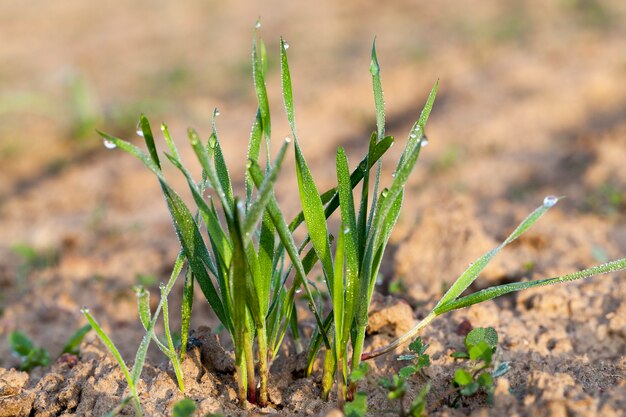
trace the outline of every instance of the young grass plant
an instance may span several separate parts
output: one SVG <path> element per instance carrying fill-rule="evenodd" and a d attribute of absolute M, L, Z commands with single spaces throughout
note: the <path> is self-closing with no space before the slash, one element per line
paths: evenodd
<path fill-rule="evenodd" d="M 336 159 L 338 187 L 334 197 L 339 199 L 341 218 L 334 261 L 331 253 L 328 229 L 324 220 L 337 206 L 325 205 L 324 195 L 320 195 L 299 146 L 296 134 L 291 83 L 285 48 L 281 48 L 281 66 L 283 82 L 283 94 L 287 116 L 294 136 L 296 159 L 296 170 L 304 220 L 309 231 L 309 238 L 320 262 L 333 307 L 332 313 L 320 331 L 322 335 L 334 326 L 332 349 L 327 349 L 322 380 L 322 397 L 327 398 L 332 384 L 332 376 L 337 370 L 338 399 L 341 406 L 345 397 L 350 398 L 355 390 L 354 382 L 348 391 L 345 386 L 350 380 L 347 357 L 350 345 L 352 349 L 351 370 L 358 370 L 360 362 L 383 354 L 412 339 L 437 316 L 512 292 L 534 287 L 555 284 L 626 269 L 626 258 L 607 263 L 567 275 L 541 280 L 500 285 L 465 296 L 460 295 L 465 291 L 500 250 L 524 233 L 558 202 L 558 197 L 550 196 L 518 226 L 504 242 L 481 257 L 462 274 L 437 304 L 431 313 L 413 329 L 389 345 L 376 351 L 363 353 L 364 340 L 370 302 L 386 245 L 399 216 L 405 185 L 417 161 L 421 148 L 429 143 L 425 135 L 425 126 L 433 106 L 439 83 L 433 87 L 420 116 L 409 132 L 407 143 L 394 172 L 391 186 L 378 193 L 380 174 L 380 161 L 376 173 L 371 203 L 369 199 L 369 181 L 375 147 L 384 141 L 385 127 L 385 112 L 379 65 L 374 42 L 372 50 L 370 69 L 372 77 L 377 128 L 371 137 L 368 155 L 363 165 L 359 165 L 362 171 L 363 187 L 358 213 L 356 213 L 352 190 L 355 185 L 348 173 L 349 165 L 344 149 L 338 148 Z M 312 344 L 312 358 L 320 346 L 320 342 Z"/>
<path fill-rule="evenodd" d="M 132 369 L 129 369 L 114 343 L 91 314 L 88 308 L 82 308 L 81 311 L 98 336 L 113 356 L 122 370 L 128 385 L 130 393 L 117 408 L 111 411 L 108 415 L 117 415 L 131 400 L 138 416 L 142 416 L 142 411 L 139 396 L 136 387 L 142 372 L 148 348 L 152 339 L 156 342 L 158 347 L 166 355 L 173 365 L 180 390 L 185 393 L 183 377 L 180 365 L 180 359 L 174 347 L 170 331 L 167 298 L 183 268 L 184 258 L 181 253 L 177 258 L 170 278 L 166 284 L 161 286 L 161 297 L 155 312 L 151 313 L 149 305 L 149 292 L 141 287 L 135 288 L 138 300 L 138 307 L 140 320 L 146 331 L 137 351 Z M 162 310 L 167 346 L 159 341 L 154 330 Z"/>
<path fill-rule="evenodd" d="M 435 84 L 418 119 L 412 127 L 389 187 L 379 190 L 382 157 L 394 142 L 393 137 L 385 136 L 385 114 L 382 85 L 375 44 L 372 49 L 370 71 L 372 77 L 377 130 L 371 135 L 367 154 L 352 172 L 344 149 L 339 148 L 336 155 L 337 187 L 320 194 L 302 151 L 296 129 L 292 87 L 285 40 L 280 41 L 280 57 L 283 100 L 293 139 L 297 179 L 302 211 L 288 224 L 274 196 L 274 186 L 290 141 L 286 139 L 273 162 L 270 154 L 271 120 L 265 81 L 267 62 L 264 42 L 255 40 L 252 49 L 252 72 L 258 107 L 249 138 L 245 180 L 245 197 L 235 196 L 216 130 L 217 108 L 213 114 L 212 132 L 204 142 L 192 128 L 188 130 L 189 141 L 202 168 L 201 179 L 198 183 L 184 164 L 166 125 L 160 126 L 169 152 L 164 156 L 184 175 L 195 205 L 195 215 L 166 179 L 148 120 L 142 114 L 138 128 L 147 148 L 147 152 L 128 142 L 100 132 L 107 148 L 118 148 L 135 156 L 157 177 L 182 248 L 175 269 L 177 277 L 185 260 L 188 264 L 183 292 L 181 353 L 177 354 L 169 331 L 166 300 L 175 279 L 174 275 L 162 289 L 160 306 L 154 314 L 150 313 L 147 291 L 138 288 L 140 318 L 147 331 L 130 372 L 115 347 L 86 310 L 85 315 L 119 362 L 128 380 L 132 398 L 138 408 L 136 385 L 150 340 L 154 340 L 173 363 L 182 392 L 184 388 L 178 367 L 185 350 L 195 284 L 199 286 L 216 315 L 233 340 L 239 400 L 265 405 L 268 401 L 267 387 L 269 368 L 287 331 L 291 331 L 299 350 L 299 335 L 295 304 L 297 290 L 302 287 L 317 325 L 310 341 L 308 374 L 322 345 L 326 346 L 322 395 L 327 398 L 336 376 L 339 403 L 354 395 L 362 361 L 387 352 L 410 339 L 437 316 L 517 290 L 583 278 L 626 268 L 626 258 L 569 275 L 544 280 L 500 285 L 465 296 L 461 295 L 499 251 L 527 230 L 559 200 L 550 196 L 500 245 L 483 256 L 463 273 L 424 320 L 408 333 L 384 348 L 363 353 L 369 307 L 386 246 L 400 213 L 405 186 L 423 147 L 428 144 L 425 128 L 439 87 Z M 308 275 L 319 260 L 333 309 L 324 316 L 321 303 L 317 302 Z M 333 254 L 328 218 L 339 208 L 341 221 Z M 154 325 L 162 308 L 167 342 L 162 344 L 154 335 Z M 298 247 L 293 234 L 303 222 L 309 232 Z M 352 191 L 362 180 L 362 189 L 358 209 Z M 265 143 L 264 168 L 261 161 L 262 143 Z M 372 185 L 369 178 L 375 165 L 377 170 Z M 257 394 L 256 361 L 259 369 L 259 390 Z M 421 405 L 416 405 L 416 413 L 422 413 Z"/>

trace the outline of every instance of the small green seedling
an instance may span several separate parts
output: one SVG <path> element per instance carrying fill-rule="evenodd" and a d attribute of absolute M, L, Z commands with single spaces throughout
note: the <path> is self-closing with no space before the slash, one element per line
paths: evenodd
<path fill-rule="evenodd" d="M 185 389 L 182 371 L 180 365 L 180 356 L 176 351 L 170 330 L 167 298 L 182 270 L 185 259 L 181 252 L 176 259 L 173 270 L 167 284 L 161 286 L 161 297 L 154 313 L 150 311 L 149 293 L 141 287 L 134 287 L 138 300 L 138 307 L 140 320 L 146 331 L 137 351 L 132 369 L 129 369 L 114 343 L 91 314 L 88 308 L 82 307 L 81 311 L 98 336 L 113 356 L 122 370 L 130 390 L 130 395 L 124 398 L 122 402 L 107 415 L 113 416 L 117 415 L 131 400 L 138 416 L 142 417 L 142 411 L 138 393 L 136 387 L 143 369 L 147 352 L 150 343 L 153 339 L 161 351 L 165 353 L 173 366 L 180 390 L 184 393 Z M 163 320 L 167 344 L 160 343 L 156 335 L 154 329 L 162 310 Z"/>
<path fill-rule="evenodd" d="M 429 355 L 425 353 L 429 345 L 424 343 L 419 337 L 409 345 L 410 354 L 402 355 L 397 358 L 401 361 L 411 361 L 412 363 L 400 369 L 401 370 L 390 378 L 384 378 L 379 381 L 381 387 L 388 391 L 387 398 L 398 402 L 400 406 L 398 414 L 401 417 L 409 416 L 414 417 L 421 417 L 425 414 L 426 404 L 425 398 L 430 389 L 429 383 L 425 385 L 411 403 L 407 411 L 404 406 L 404 401 L 407 391 L 406 381 L 415 374 L 419 373 L 423 376 L 423 369 L 430 366 L 430 359 Z"/>
<path fill-rule="evenodd" d="M 346 403 L 344 407 L 344 413 L 346 417 L 366 417 L 368 409 L 367 404 L 367 392 L 357 392 L 352 400 Z M 358 367 L 354 369 L 350 375 L 350 382 L 355 383 L 364 379 L 369 371 L 369 366 L 366 362 L 362 362 Z"/>
<path fill-rule="evenodd" d="M 91 326 L 88 324 L 79 329 L 71 336 L 63 347 L 62 354 L 67 353 L 74 355 L 78 355 L 80 352 L 79 348 L 84 338 L 91 330 Z"/>
<path fill-rule="evenodd" d="M 494 379 L 505 374 L 510 368 L 508 363 L 502 363 L 495 367 L 493 361 L 498 342 L 498 335 L 494 328 L 489 327 L 487 328 L 476 328 L 469 332 L 464 341 L 465 350 L 454 352 L 451 356 L 457 359 L 462 359 L 469 360 L 469 365 L 456 369 L 453 380 L 454 390 L 457 395 L 451 402 L 454 407 L 461 398 L 472 396 L 480 392 L 486 393 L 488 402 L 492 404 L 494 387 Z"/>
<path fill-rule="evenodd" d="M 8 340 L 11 352 L 15 356 L 20 359 L 21 363 L 19 367 L 19 370 L 28 372 L 38 366 L 44 366 L 48 365 L 50 361 L 50 357 L 47 351 L 43 348 L 35 346 L 34 344 L 26 334 L 20 331 L 14 331 L 10 333 Z"/>
<path fill-rule="evenodd" d="M 197 408 L 196 404 L 192 399 L 186 398 L 175 403 L 172 412 L 172 417 L 191 417 L 195 412 Z"/>

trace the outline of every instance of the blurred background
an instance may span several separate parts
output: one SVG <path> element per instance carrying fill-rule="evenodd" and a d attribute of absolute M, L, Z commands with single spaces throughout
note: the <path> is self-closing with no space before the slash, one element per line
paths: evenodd
<path fill-rule="evenodd" d="M 145 113 L 155 124 L 167 122 L 186 160 L 195 167 L 184 132 L 191 125 L 207 138 L 213 108 L 219 108 L 218 131 L 235 182 L 242 179 L 247 141 L 256 108 L 250 65 L 255 22 L 260 16 L 259 34 L 268 45 L 268 83 L 275 144 L 289 133 L 282 108 L 278 55 L 279 36 L 288 41 L 300 141 L 315 176 L 323 188 L 334 184 L 334 149 L 345 145 L 354 165 L 366 151 L 369 135 L 375 124 L 369 65 L 372 42 L 376 36 L 387 108 L 387 132 L 399 138 L 385 166 L 383 179 L 388 181 L 407 134 L 435 80 L 440 79 L 440 91 L 427 131 L 431 141 L 416 169 L 392 251 L 407 255 L 383 267 L 390 280 L 422 271 L 438 279 L 460 273 L 471 254 L 484 248 L 471 237 L 491 236 L 480 241 L 487 247 L 548 194 L 568 196 L 544 233 L 565 235 L 553 258 L 537 258 L 543 251 L 543 241 L 509 262 L 527 266 L 526 255 L 547 270 L 552 267 L 572 268 L 626 253 L 626 1 L 616 0 L 353 1 L 209 1 L 121 0 L 113 2 L 3 0 L 0 7 L 0 335 L 17 328 L 27 330 L 54 351 L 80 322 L 79 306 L 88 304 L 106 326 L 115 326 L 117 339 L 136 339 L 140 329 L 130 285 L 138 283 L 154 287 L 168 272 L 179 248 L 155 179 L 131 156 L 104 148 L 95 128 L 140 143 L 134 131 L 140 113 Z M 291 156 L 277 191 L 288 212 L 293 213 L 296 189 Z M 428 218 L 441 228 L 421 239 L 410 233 Z M 582 249 L 573 259 L 556 256 L 571 251 L 572 245 Z M 183 189 L 183 181 L 170 170 L 171 181 Z M 416 251 L 424 256 L 419 266 L 410 262 Z M 442 247 L 453 247 L 460 253 L 441 255 Z M 0 366 L 10 361 L 2 346 Z"/>

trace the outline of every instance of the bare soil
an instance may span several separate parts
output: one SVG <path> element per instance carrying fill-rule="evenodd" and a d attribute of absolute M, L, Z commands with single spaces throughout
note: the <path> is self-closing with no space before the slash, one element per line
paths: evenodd
<path fill-rule="evenodd" d="M 156 296 L 159 282 L 167 278 L 179 248 L 155 179 L 130 156 L 104 149 L 93 131 L 94 127 L 133 139 L 138 112 L 144 111 L 155 123 L 167 120 L 186 161 L 195 166 L 183 133 L 189 124 L 206 136 L 213 106 L 222 110 L 217 125 L 234 181 L 241 184 L 247 137 L 256 106 L 248 65 L 253 23 L 260 14 L 270 57 L 268 82 L 276 142 L 289 133 L 280 105 L 277 45 L 280 34 L 288 39 L 300 140 L 316 180 L 325 188 L 334 185 L 334 149 L 345 146 L 353 164 L 365 153 L 374 120 L 368 64 L 371 38 L 377 36 L 387 108 L 388 132 L 398 139 L 383 168 L 383 183 L 388 182 L 408 131 L 435 79 L 441 79 L 440 93 L 428 127 L 429 140 L 407 189 L 403 211 L 382 267 L 383 279 L 371 311 L 367 347 L 383 346 L 425 316 L 442 290 L 476 258 L 493 247 L 548 194 L 568 196 L 537 225 L 498 257 L 471 289 L 565 273 L 626 255 L 626 4 L 622 1 L 457 1 L 372 3 L 355 1 L 278 2 L 250 5 L 246 1 L 206 2 L 123 1 L 99 4 L 70 0 L 60 4 L 5 1 L 0 8 L 0 119 L 0 340 L 18 328 L 51 353 L 53 363 L 28 374 L 11 369 L 19 366 L 5 342 L 0 343 L 0 416 L 102 416 L 127 394 L 122 372 L 93 333 L 87 337 L 78 356 L 58 356 L 67 338 L 85 322 L 78 309 L 88 306 L 130 362 L 142 336 L 132 285 L 144 282 Z M 508 296 L 439 318 L 421 334 L 430 345 L 428 416 L 626 416 L 626 286 L 623 273 Z M 184 364 L 188 395 L 197 402 L 200 414 L 219 412 L 228 415 L 341 415 L 319 397 L 319 369 L 310 380 L 303 378 L 303 362 L 289 341 L 272 367 L 271 406 L 264 409 L 236 405 L 231 346 L 205 301 L 198 297 L 193 309 L 194 347 Z M 480 396 L 451 409 L 446 396 L 455 367 L 449 353 L 461 347 L 467 326 L 494 326 L 501 338 L 496 360 L 510 362 L 511 371 L 499 379 L 492 407 Z M 182 398 L 162 354 L 152 349 L 139 388 L 146 416 L 170 415 L 173 403 Z M 395 353 L 373 360 L 369 376 L 358 388 L 367 392 L 370 415 L 395 415 L 377 380 L 400 369 Z M 286 165 L 276 192 L 285 211 L 295 215 L 296 187 L 292 159 Z M 85 80 L 87 105 L 78 105 L 70 92 L 78 77 Z M 178 327 L 179 285 L 171 294 L 172 327 Z M 408 399 L 413 397 L 427 381 L 418 376 L 410 380 Z M 32 248 L 37 256 L 28 260 L 15 251 L 17 244 Z M 79 128 L 89 107 L 95 115 L 84 134 Z M 170 169 L 168 176 L 182 191 L 184 182 Z M 130 406 L 121 415 L 134 414 Z"/>

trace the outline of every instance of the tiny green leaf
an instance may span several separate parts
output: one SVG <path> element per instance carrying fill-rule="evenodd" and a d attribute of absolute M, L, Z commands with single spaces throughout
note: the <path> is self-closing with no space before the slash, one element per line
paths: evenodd
<path fill-rule="evenodd" d="M 473 380 L 471 374 L 466 370 L 462 368 L 460 368 L 455 371 L 454 380 L 458 385 L 463 386 L 470 384 Z"/>
<path fill-rule="evenodd" d="M 488 364 L 490 364 L 494 350 L 494 349 L 489 346 L 485 341 L 480 341 L 479 343 L 470 347 L 469 352 L 470 359 L 475 361 L 477 360 L 481 360 Z"/>
<path fill-rule="evenodd" d="M 399 376 L 404 379 L 408 379 L 409 378 L 416 373 L 419 369 L 417 366 L 413 365 L 409 365 L 400 369 L 398 373 Z"/>
<path fill-rule="evenodd" d="M 428 344 L 424 344 L 422 339 L 420 338 L 422 337 L 417 337 L 414 341 L 409 344 L 409 350 L 417 355 L 422 355 L 427 350 L 429 346 Z"/>
<path fill-rule="evenodd" d="M 26 334 L 20 331 L 13 331 L 9 336 L 9 343 L 12 353 L 18 356 L 22 357 L 26 357 L 34 348 L 34 344 Z"/>
<path fill-rule="evenodd" d="M 369 365 L 365 362 L 361 362 L 358 367 L 351 372 L 350 379 L 352 382 L 356 382 L 362 380 L 366 375 L 369 369 Z"/>
<path fill-rule="evenodd" d="M 186 398 L 175 403 L 173 409 L 173 417 L 191 417 L 197 408 L 196 404 L 192 399 Z"/>
<path fill-rule="evenodd" d="M 498 335 L 496 330 L 490 326 L 486 328 L 476 328 L 470 331 L 466 336 L 464 342 L 467 350 L 469 351 L 472 347 L 477 345 L 481 342 L 485 342 L 491 349 L 495 349 L 498 343 Z"/>
<path fill-rule="evenodd" d="M 366 417 L 368 408 L 367 407 L 367 394 L 364 392 L 357 392 L 355 395 L 354 400 L 345 404 L 344 411 L 346 417 Z"/>
<path fill-rule="evenodd" d="M 488 373 L 484 372 L 478 376 L 477 380 L 478 384 L 482 387 L 489 387 L 493 386 L 494 381 L 492 375 Z"/>

